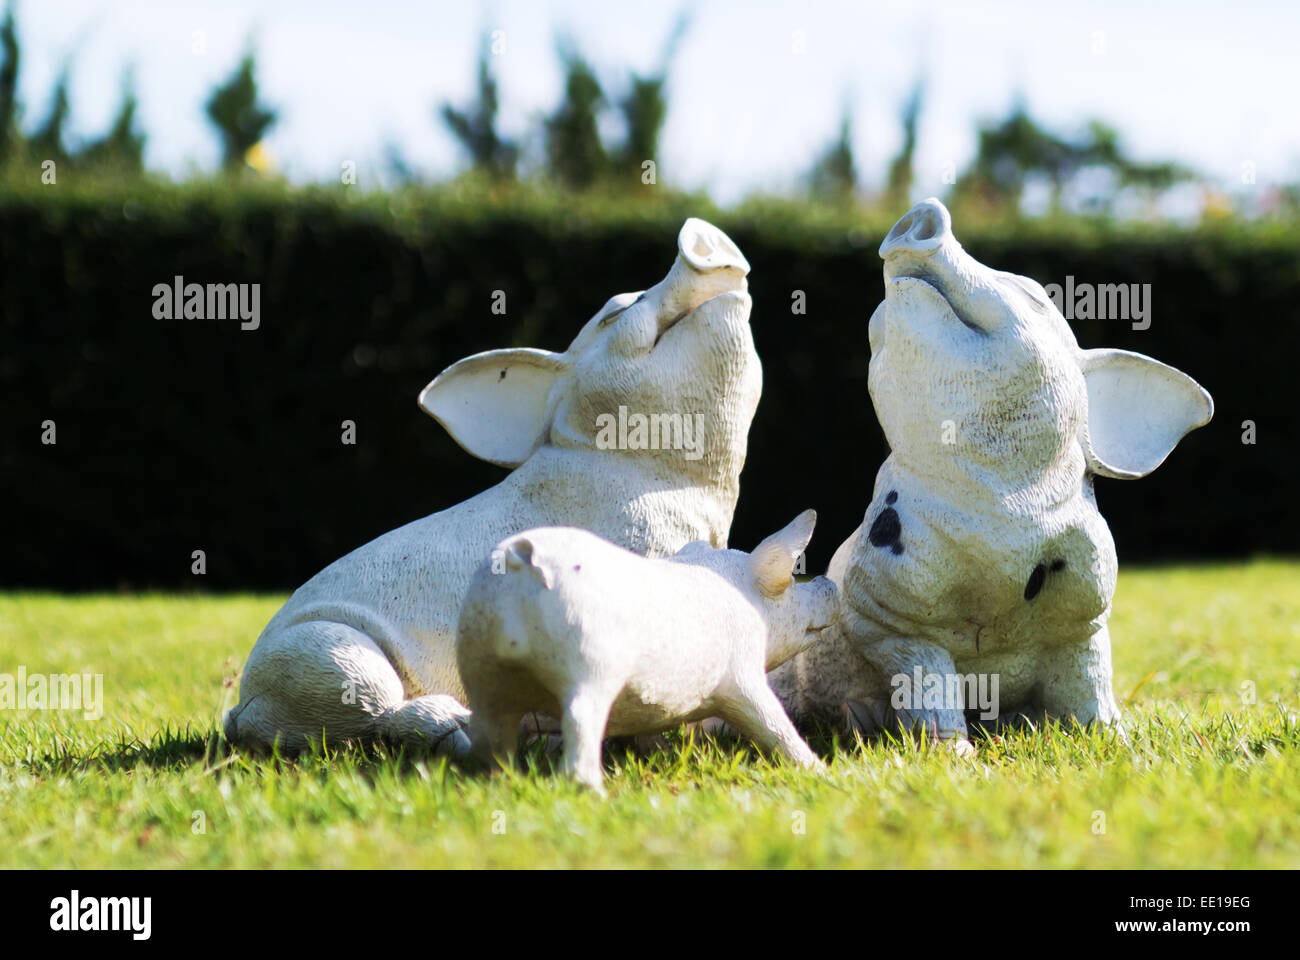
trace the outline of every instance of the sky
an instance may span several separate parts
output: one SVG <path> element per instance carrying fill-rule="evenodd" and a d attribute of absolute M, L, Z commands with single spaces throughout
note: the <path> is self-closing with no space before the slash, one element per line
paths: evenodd
<path fill-rule="evenodd" d="M 897 112 L 919 74 L 927 80 L 916 160 L 916 197 L 944 192 L 945 173 L 963 169 L 975 151 L 976 121 L 1002 118 L 1018 93 L 1038 120 L 1061 134 L 1075 132 L 1092 116 L 1116 126 L 1130 154 L 1143 161 L 1177 160 L 1238 191 L 1249 169 L 1259 185 L 1300 179 L 1300 2 L 1278 2 L 989 2 L 799 2 L 500 0 L 491 3 L 396 0 L 17 0 L 23 57 L 20 90 L 27 128 L 45 116 L 59 71 L 71 69 L 72 134 L 88 138 L 106 131 L 120 100 L 123 70 L 133 68 L 149 166 L 180 176 L 218 166 L 218 141 L 202 110 L 211 89 L 229 75 L 250 43 L 257 54 L 262 98 L 281 112 L 265 143 L 278 169 L 295 181 L 337 179 L 344 161 L 356 162 L 361 184 L 380 179 L 390 144 L 417 170 L 437 178 L 460 170 L 466 160 L 435 114 L 436 104 L 472 100 L 480 34 L 495 30 L 502 50 L 492 58 L 499 78 L 504 132 L 537 138 L 542 116 L 559 101 L 563 84 L 555 40 L 561 30 L 572 36 L 615 98 L 632 72 L 655 71 L 673 24 L 683 10 L 691 19 L 669 74 L 669 112 L 657 161 L 659 181 L 708 190 L 726 204 L 756 190 L 789 191 L 837 134 L 842 111 L 850 109 L 857 166 L 867 187 L 879 187 L 901 139 Z"/>

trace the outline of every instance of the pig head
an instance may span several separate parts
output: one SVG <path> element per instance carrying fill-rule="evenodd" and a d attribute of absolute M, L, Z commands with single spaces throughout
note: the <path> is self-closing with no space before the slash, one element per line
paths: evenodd
<path fill-rule="evenodd" d="M 880 469 L 863 524 L 837 551 L 828 574 L 840 587 L 845 610 L 829 638 L 779 671 L 772 685 L 795 716 L 848 721 L 863 730 L 896 725 L 923 728 L 939 738 L 965 740 L 967 712 L 976 709 L 977 692 L 996 694 L 978 702 L 982 719 L 1042 713 L 1110 724 L 1120 715 L 1113 696 L 1107 621 L 1118 568 L 1113 542 L 1093 496 L 1093 477 L 1138 478 L 1156 469 L 1187 432 L 1210 421 L 1213 409 L 1210 395 L 1188 376 L 1149 357 L 1121 350 L 1080 348 L 1070 328 L 1038 282 L 983 266 L 968 255 L 954 237 L 948 210 L 933 198 L 917 205 L 894 226 L 880 247 L 887 295 L 870 319 L 869 391 L 892 453 Z M 946 696 L 921 696 L 916 680 L 931 677 Z"/>
<path fill-rule="evenodd" d="M 725 546 L 736 501 L 749 428 L 761 392 L 761 371 L 749 328 L 748 262 L 721 230 L 692 217 L 679 231 L 677 256 L 666 278 L 646 291 L 616 295 L 591 317 L 564 352 L 508 348 L 477 354 L 453 364 L 426 386 L 418 401 L 471 455 L 513 469 L 501 482 L 473 498 L 390 532 L 335 562 L 298 589 L 260 635 L 244 669 L 239 705 L 226 715 L 226 736 L 238 742 L 299 748 L 323 733 L 335 739 L 443 742 L 455 753 L 465 750 L 463 690 L 456 663 L 455 632 L 459 611 L 474 568 L 499 540 L 530 527 L 559 525 L 586 528 L 636 553 L 662 557 L 697 539 Z"/>

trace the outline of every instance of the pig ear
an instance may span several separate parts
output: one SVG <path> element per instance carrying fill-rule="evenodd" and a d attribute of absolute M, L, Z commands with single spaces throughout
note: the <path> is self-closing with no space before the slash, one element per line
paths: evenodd
<path fill-rule="evenodd" d="M 678 242 L 679 255 L 692 267 L 700 273 L 726 267 L 737 269 L 745 276 L 750 272 L 750 265 L 734 242 L 722 231 L 706 221 L 693 217 L 687 219 L 679 233 Z"/>
<path fill-rule="evenodd" d="M 798 558 L 810 541 L 816 521 L 816 512 L 810 509 L 803 512 L 784 528 L 768 537 L 755 548 L 750 557 L 750 568 L 760 592 L 766 597 L 775 598 L 784 592 L 792 582 L 792 572 Z"/>
<path fill-rule="evenodd" d="M 481 459 L 507 467 L 518 467 L 542 444 L 549 426 L 551 413 L 548 398 L 552 385 L 569 368 L 561 355 L 534 349 L 503 349 L 476 354 L 451 365 L 426 386 L 418 397 L 419 406 L 441 423 L 464 450 Z"/>
<path fill-rule="evenodd" d="M 1084 350 L 1082 364 L 1088 395 L 1088 423 L 1082 440 L 1090 472 L 1104 476 L 1126 479 L 1142 477 L 1156 469 L 1186 433 L 1209 422 L 1213 414 L 1213 402 L 1209 394 L 1190 377 L 1176 369 L 1138 353 L 1114 349 Z"/>
<path fill-rule="evenodd" d="M 510 540 L 504 548 L 506 570 L 515 571 L 529 571 L 545 589 L 550 589 L 552 585 L 551 573 L 539 563 L 531 540 L 521 536 Z"/>

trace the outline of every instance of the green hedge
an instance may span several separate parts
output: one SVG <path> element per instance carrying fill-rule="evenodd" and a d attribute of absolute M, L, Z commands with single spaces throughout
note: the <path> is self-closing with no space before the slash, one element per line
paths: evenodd
<path fill-rule="evenodd" d="M 860 520 L 885 449 L 866 391 L 866 321 L 883 294 L 877 244 L 890 225 L 780 202 L 724 214 L 689 196 L 659 202 L 444 191 L 387 195 L 324 190 L 228 189 L 200 186 L 3 188 L 0 192 L 0 385 L 5 550 L 0 552 L 0 584 L 11 587 L 292 587 L 342 553 L 401 523 L 457 502 L 500 478 L 501 470 L 468 458 L 414 403 L 419 389 L 445 365 L 473 351 L 514 344 L 562 349 L 590 313 L 614 292 L 645 287 L 664 274 L 682 217 L 697 212 L 727 230 L 752 262 L 753 332 L 764 367 L 764 393 L 753 428 L 732 543 L 746 548 L 811 504 L 822 516 L 809 561 L 817 569 Z M 1300 533 L 1294 501 L 1297 431 L 1295 355 L 1300 325 L 1300 231 L 1280 227 L 1124 230 L 1073 221 L 984 224 L 957 215 L 957 234 L 973 256 L 1044 282 L 1152 283 L 1154 308 L 1151 329 L 1138 333 L 1123 321 L 1075 321 L 1080 343 L 1137 349 L 1190 372 L 1215 395 L 1217 419 L 1185 440 L 1164 467 L 1142 482 L 1100 481 L 1097 493 L 1125 561 L 1296 551 Z M 261 329 L 244 333 L 236 320 L 155 320 L 152 290 L 179 274 L 189 281 L 261 283 Z M 207 552 L 207 577 L 190 575 L 194 549 Z M 491 291 L 506 290 L 508 314 L 491 314 Z M 340 423 L 357 422 L 357 445 L 340 444 Z M 1242 420 L 1257 423 L 1258 443 L 1242 445 Z M 789 311 L 794 289 L 806 293 L 806 316 Z M 45 420 L 56 423 L 57 445 L 41 444 Z"/>

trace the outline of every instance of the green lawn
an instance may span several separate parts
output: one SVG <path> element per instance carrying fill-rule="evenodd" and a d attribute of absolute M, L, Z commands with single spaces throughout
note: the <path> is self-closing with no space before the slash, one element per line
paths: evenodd
<path fill-rule="evenodd" d="M 671 747 L 642 759 L 611 751 L 608 803 L 552 775 L 547 759 L 534 755 L 530 771 L 482 776 L 417 756 L 354 751 L 284 763 L 209 750 L 219 712 L 232 697 L 242 658 L 283 597 L 0 595 L 0 673 L 103 673 L 104 715 L 88 720 L 79 712 L 0 710 L 0 866 L 247 867 L 274 866 L 798 866 L 1299 867 L 1300 839 L 1300 562 L 1258 561 L 1251 564 L 1127 570 L 1121 575 L 1112 622 L 1117 695 L 1124 707 L 1131 741 L 1058 727 L 980 742 L 976 762 L 899 743 L 813 744 L 833 759 L 824 780 L 767 762 L 745 746 L 671 738 Z"/>

